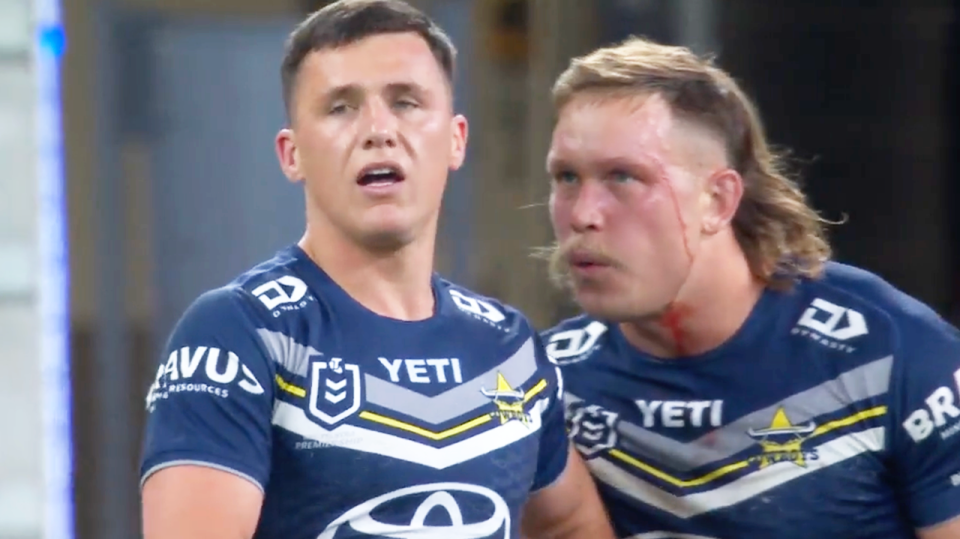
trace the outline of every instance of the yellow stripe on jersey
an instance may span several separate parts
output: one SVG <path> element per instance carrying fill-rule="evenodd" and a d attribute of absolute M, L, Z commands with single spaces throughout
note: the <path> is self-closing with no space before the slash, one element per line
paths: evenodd
<path fill-rule="evenodd" d="M 751 464 L 752 460 L 748 459 L 728 464 L 697 478 L 686 480 L 675 477 L 651 465 L 633 457 L 618 449 L 610 449 L 607 454 L 621 461 L 645 472 L 654 477 L 678 487 L 685 488 L 701 486 L 733 472 L 745 468 Z M 822 435 L 838 428 L 845 427 L 872 418 L 884 415 L 887 411 L 887 406 L 878 406 L 851 415 L 846 417 L 825 423 L 814 430 L 808 439 Z"/>
<path fill-rule="evenodd" d="M 433 440 L 440 440 L 465 432 L 488 422 L 494 417 L 490 414 L 483 415 L 451 428 L 440 432 L 432 432 L 426 429 L 398 420 L 367 411 L 363 411 L 359 415 L 361 418 L 406 431 Z"/>
<path fill-rule="evenodd" d="M 495 417 L 497 413 L 487 413 L 444 431 L 436 432 L 393 418 L 367 411 L 363 411 L 359 414 L 361 418 L 408 432 L 436 441 L 442 440 L 462 433 L 485 424 Z M 545 379 L 542 379 L 524 394 L 523 402 L 527 403 L 549 385 Z"/>
<path fill-rule="evenodd" d="M 301 398 L 306 396 L 306 391 L 305 389 L 285 381 L 280 375 L 275 375 L 278 386 L 285 391 Z M 524 398 L 524 402 L 527 402 L 546 387 L 547 383 L 545 379 L 541 379 L 535 386 L 525 393 Z"/>
<path fill-rule="evenodd" d="M 524 403 L 528 402 L 535 396 L 541 392 L 548 385 L 546 379 L 541 379 L 537 384 L 525 393 L 524 398 Z"/>
<path fill-rule="evenodd" d="M 275 378 L 277 383 L 277 384 L 280 389 L 296 396 L 302 398 L 306 396 L 306 390 L 287 382 L 277 374 Z"/>
<path fill-rule="evenodd" d="M 482 425 L 490 421 L 495 414 L 487 413 L 446 430 L 438 432 L 434 432 L 403 421 L 367 411 L 363 411 L 359 414 L 361 418 L 408 432 L 433 440 L 437 441 L 457 435 Z M 286 381 L 277 374 L 275 378 L 279 389 L 301 398 L 306 397 L 306 390 Z M 523 402 L 527 403 L 549 385 L 546 379 L 542 379 L 524 394 Z"/>
<path fill-rule="evenodd" d="M 844 427 L 868 419 L 884 415 L 887 411 L 887 406 L 877 406 L 840 419 L 825 423 L 814 430 L 810 438 L 824 434 L 838 428 Z"/>

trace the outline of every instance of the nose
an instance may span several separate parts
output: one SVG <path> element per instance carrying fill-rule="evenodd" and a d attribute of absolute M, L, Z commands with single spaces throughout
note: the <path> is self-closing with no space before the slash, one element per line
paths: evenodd
<path fill-rule="evenodd" d="M 595 183 L 587 181 L 581 184 L 573 198 L 570 208 L 570 227 L 578 233 L 600 230 L 603 225 L 603 197 L 602 188 Z"/>
<path fill-rule="evenodd" d="M 385 104 L 378 100 L 374 100 L 367 109 L 367 128 L 363 143 L 363 149 L 373 149 L 392 148 L 397 146 L 397 119 L 390 109 Z"/>

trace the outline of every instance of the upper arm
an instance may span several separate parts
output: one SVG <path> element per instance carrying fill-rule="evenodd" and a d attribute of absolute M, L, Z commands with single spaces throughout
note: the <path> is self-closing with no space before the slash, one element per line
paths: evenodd
<path fill-rule="evenodd" d="M 946 538 L 960 538 L 956 533 L 957 524 L 941 525 L 960 515 L 960 334 L 943 324 L 916 328 L 905 336 L 895 361 L 891 413 L 893 420 L 891 446 L 898 492 L 912 524 L 918 530 L 927 530 L 925 537 Z"/>
<path fill-rule="evenodd" d="M 256 528 L 263 498 L 263 494 L 258 487 L 249 481 L 229 472 L 202 466 L 183 465 L 164 469 L 151 476 L 144 486 L 142 491 L 144 539 L 165 539 L 172 538 L 251 539 Z"/>
<path fill-rule="evenodd" d="M 590 474 L 582 460 L 568 439 L 565 425 L 563 405 L 563 378 L 560 370 L 553 360 L 549 359 L 538 341 L 538 359 L 542 358 L 552 364 L 556 391 L 544 413 L 536 478 L 531 489 L 532 494 L 525 507 L 522 525 L 524 536 L 532 539 L 549 538 L 613 538 L 613 533 Z"/>
<path fill-rule="evenodd" d="M 543 411 L 536 476 L 530 491 L 536 492 L 555 482 L 564 470 L 567 464 L 569 444 L 566 431 L 563 404 L 563 378 L 560 369 L 551 358 L 547 356 L 541 342 L 537 336 L 536 356 L 538 361 L 550 365 L 548 381 L 550 387 L 556 389 L 549 397 L 547 408 Z"/>
<path fill-rule="evenodd" d="M 522 525 L 523 537 L 533 539 L 605 539 L 614 537 L 614 533 L 589 472 L 581 458 L 571 444 L 566 444 L 569 455 L 566 466 L 558 479 L 548 486 L 533 494 L 524 509 Z"/>
<path fill-rule="evenodd" d="M 917 530 L 918 539 L 960 539 L 960 516 L 944 523 L 928 528 Z"/>
<path fill-rule="evenodd" d="M 235 538 L 248 539 L 253 531 L 247 519 L 252 518 L 254 527 L 259 515 L 262 492 L 270 471 L 271 423 L 273 395 L 272 366 L 262 350 L 254 325 L 247 316 L 244 306 L 234 292 L 222 290 L 201 296 L 185 313 L 172 333 L 147 397 L 147 415 L 141 471 L 144 523 L 148 539 Z M 235 518 L 237 506 L 244 507 L 244 518 Z M 219 536 L 208 534 L 207 526 Z"/>

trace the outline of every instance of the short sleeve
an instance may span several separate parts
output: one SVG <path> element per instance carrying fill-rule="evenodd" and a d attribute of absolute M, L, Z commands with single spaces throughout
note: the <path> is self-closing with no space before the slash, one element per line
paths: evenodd
<path fill-rule="evenodd" d="M 906 508 L 912 525 L 916 528 L 929 527 L 960 516 L 960 336 L 956 329 L 940 321 L 932 332 L 929 327 L 903 333 L 903 340 L 895 364 L 892 383 L 891 415 L 893 422 L 892 447 L 896 479 L 902 506 Z"/>
<path fill-rule="evenodd" d="M 563 379 L 559 366 L 546 353 L 539 337 L 536 339 L 538 360 L 548 364 L 552 372 L 551 381 L 555 383 L 556 390 L 551 397 L 542 417 L 542 429 L 536 476 L 530 491 L 534 492 L 549 486 L 557 480 L 566 468 L 570 445 L 566 433 L 563 402 Z"/>
<path fill-rule="evenodd" d="M 251 481 L 263 490 L 270 472 L 271 416 L 273 398 L 272 365 L 263 351 L 255 326 L 245 309 L 240 292 L 228 288 L 205 293 L 191 305 L 178 322 L 159 361 L 155 380 L 149 389 L 146 400 L 147 412 L 141 468 L 141 486 L 155 472 L 168 467 L 184 464 L 201 465 L 228 471 Z"/>

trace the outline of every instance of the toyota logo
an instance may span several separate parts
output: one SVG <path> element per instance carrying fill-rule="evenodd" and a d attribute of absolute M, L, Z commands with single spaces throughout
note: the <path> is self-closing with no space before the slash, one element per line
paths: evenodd
<path fill-rule="evenodd" d="M 503 530 L 503 539 L 511 539 L 510 511 L 506 503 L 496 492 L 481 486 L 459 483 L 435 483 L 403 488 L 374 498 L 351 509 L 329 524 L 317 539 L 333 539 L 341 526 L 348 526 L 355 531 L 368 535 L 401 539 L 413 536 L 423 539 L 486 539 Z M 371 515 L 378 509 L 394 501 L 428 492 L 432 493 L 423 500 L 412 514 L 408 524 L 395 524 L 378 521 Z M 482 522 L 464 522 L 464 516 L 453 494 L 458 492 L 476 494 L 489 500 L 494 508 L 493 514 Z M 441 508 L 448 516 L 451 524 L 444 526 L 426 525 L 425 521 L 430 512 Z"/>

